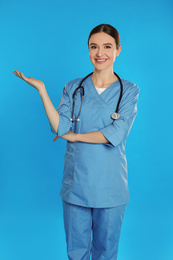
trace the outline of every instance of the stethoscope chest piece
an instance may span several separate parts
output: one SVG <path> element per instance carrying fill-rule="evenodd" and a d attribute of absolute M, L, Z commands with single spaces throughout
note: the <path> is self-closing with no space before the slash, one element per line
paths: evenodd
<path fill-rule="evenodd" d="M 114 121 L 115 120 L 120 118 L 120 114 L 115 112 L 111 114 L 111 117 Z"/>

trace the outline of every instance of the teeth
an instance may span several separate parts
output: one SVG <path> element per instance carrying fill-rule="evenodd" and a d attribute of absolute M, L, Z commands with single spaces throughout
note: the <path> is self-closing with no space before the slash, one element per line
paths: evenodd
<path fill-rule="evenodd" d="M 105 61 L 107 59 L 99 60 L 97 58 L 97 61 Z"/>

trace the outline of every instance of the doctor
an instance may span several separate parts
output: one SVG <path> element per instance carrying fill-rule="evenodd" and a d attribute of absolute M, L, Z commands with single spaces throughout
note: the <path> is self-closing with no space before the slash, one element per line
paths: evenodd
<path fill-rule="evenodd" d="M 94 68 L 93 74 L 86 78 L 83 83 L 84 93 L 80 116 L 80 121 L 75 120 L 70 120 L 72 112 L 73 94 L 78 87 L 82 79 L 76 79 L 69 82 L 65 85 L 60 103 L 57 111 L 54 107 L 47 93 L 44 83 L 31 77 L 25 77 L 23 73 L 16 70 L 13 73 L 37 89 L 41 97 L 49 121 L 53 132 L 57 135 L 54 139 L 62 138 L 67 140 L 62 186 L 60 194 L 63 202 L 63 208 L 64 224 L 66 236 L 68 258 L 72 260 L 89 260 L 92 253 L 92 260 L 116 260 L 117 258 L 119 241 L 126 205 L 129 201 L 127 166 L 125 150 L 126 139 L 130 130 L 137 112 L 137 105 L 139 89 L 135 84 L 127 80 L 121 79 L 123 86 L 123 93 L 119 108 L 120 118 L 113 120 L 110 115 L 115 111 L 120 94 L 120 83 L 113 71 L 113 64 L 116 58 L 120 53 L 121 49 L 119 32 L 109 24 L 100 24 L 91 31 L 88 40 L 89 56 Z M 75 103 L 73 114 L 74 119 L 78 117 L 82 100 L 81 89 L 78 90 L 74 98 Z"/>

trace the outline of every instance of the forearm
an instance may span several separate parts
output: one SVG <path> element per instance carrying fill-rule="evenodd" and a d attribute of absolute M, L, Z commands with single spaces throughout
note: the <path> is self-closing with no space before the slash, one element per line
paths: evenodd
<path fill-rule="evenodd" d="M 97 132 L 92 132 L 80 134 L 81 133 L 76 134 L 76 141 L 80 142 L 93 143 L 107 143 L 109 142 L 100 131 L 95 131 Z"/>
<path fill-rule="evenodd" d="M 48 119 L 52 127 L 56 133 L 58 132 L 59 120 L 59 115 L 57 111 L 53 105 L 49 97 L 45 87 L 43 88 L 39 91 L 40 96 L 42 100 L 45 111 Z"/>

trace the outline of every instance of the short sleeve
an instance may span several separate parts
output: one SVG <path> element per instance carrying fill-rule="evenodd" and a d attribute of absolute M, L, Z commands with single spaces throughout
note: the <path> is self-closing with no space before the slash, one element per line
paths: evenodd
<path fill-rule="evenodd" d="M 121 117 L 118 119 L 113 121 L 113 123 L 107 126 L 100 130 L 101 132 L 106 138 L 109 142 L 107 145 L 115 147 L 118 145 L 127 138 L 137 113 L 137 104 L 138 100 L 139 90 L 138 86 L 132 83 L 133 85 L 128 87 L 128 88 L 123 95 L 122 99 L 120 103 L 119 112 Z"/>
<path fill-rule="evenodd" d="M 64 87 L 61 99 L 58 107 L 57 110 L 59 114 L 59 120 L 58 133 L 55 132 L 51 126 L 51 131 L 56 134 L 56 135 L 61 136 L 65 134 L 71 130 L 72 126 L 72 122 L 70 121 L 71 115 L 71 104 L 68 91 L 68 82 Z"/>

